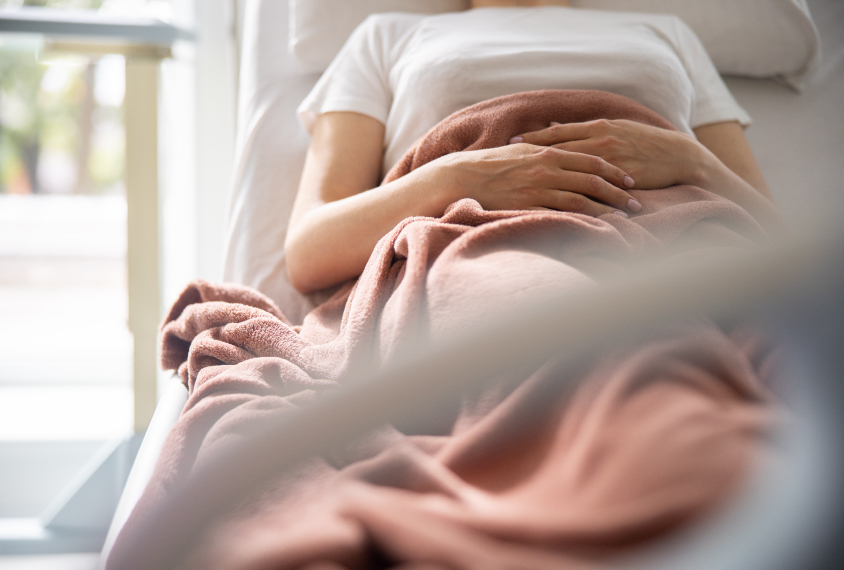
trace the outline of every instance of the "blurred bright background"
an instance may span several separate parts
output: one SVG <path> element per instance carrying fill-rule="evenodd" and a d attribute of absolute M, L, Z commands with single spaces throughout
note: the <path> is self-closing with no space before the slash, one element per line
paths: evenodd
<path fill-rule="evenodd" d="M 125 133 L 123 124 L 124 60 L 119 54 L 94 58 L 70 55 L 45 61 L 39 58 L 37 39 L 24 38 L 0 39 L 0 308 L 4 323 L 0 331 L 0 441 L 104 439 L 125 433 L 131 427 L 131 339 L 126 323 L 126 212 L 124 170 Z M 50 7 L 101 8 L 102 0 L 39 2 Z M 0 6 L 21 5 L 7 0 Z"/>
<path fill-rule="evenodd" d="M 93 58 L 69 55 L 46 61 L 40 57 L 38 37 L 6 37 L 0 38 L 0 316 L 0 463 L 0 518 L 37 517 L 106 440 L 128 434 L 132 424 L 132 339 L 127 327 L 125 157 L 125 134 L 123 122 L 124 60 L 119 54 Z M 100 0 L 39 2 L 49 7 L 101 8 Z M 5 9 L 33 3 L 6 1 L 0 3 Z"/>
<path fill-rule="evenodd" d="M 35 33 L 0 33 L 0 531 L 21 520 L 36 520 L 107 443 L 133 434 L 133 338 L 128 327 L 125 84 L 125 56 L 45 49 L 45 39 Z M 0 13 L 38 9 L 87 10 L 106 15 L 154 18 L 197 33 L 202 39 L 172 45 L 172 56 L 160 62 L 158 74 L 158 181 L 161 305 L 168 305 L 187 280 L 196 277 L 219 279 L 221 245 L 234 142 L 237 14 L 238 0 L 0 0 Z M 6 568 L 3 553 L 0 547 L 0 568 Z"/>

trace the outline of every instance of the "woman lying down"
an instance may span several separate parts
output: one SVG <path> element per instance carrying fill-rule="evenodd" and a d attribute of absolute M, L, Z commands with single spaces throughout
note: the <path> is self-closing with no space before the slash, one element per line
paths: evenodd
<path fill-rule="evenodd" d="M 437 338 L 506 307 L 562 288 L 576 294 L 657 250 L 687 257 L 708 248 L 740 247 L 765 241 L 781 223 L 741 128 L 750 119 L 732 98 L 694 34 L 674 17 L 574 10 L 559 1 L 527 8 L 515 0 L 475 1 L 470 11 L 433 16 L 394 14 L 372 17 L 360 26 L 299 109 L 312 138 L 286 245 L 290 279 L 301 292 L 338 289 L 298 327 L 292 327 L 269 299 L 243 287 L 194 282 L 175 304 L 163 328 L 162 360 L 165 368 L 177 368 L 192 392 L 150 484 L 113 549 L 108 568 L 162 567 L 197 527 L 205 536 L 180 556 L 184 568 L 590 568 L 610 565 L 723 507 L 767 449 L 765 441 L 776 415 L 767 385 L 773 352 L 751 334 L 686 322 L 670 338 L 622 347 L 580 371 L 576 390 L 564 388 L 573 373 L 551 360 L 527 378 L 490 378 L 487 389 L 466 396 L 445 421 L 411 431 L 390 425 L 329 457 L 313 458 L 256 490 L 234 513 L 210 524 L 168 507 L 170 499 L 193 481 L 219 446 L 237 439 L 251 421 L 288 411 L 341 384 L 345 375 L 363 363 L 389 361 L 400 348 L 422 337 Z"/>

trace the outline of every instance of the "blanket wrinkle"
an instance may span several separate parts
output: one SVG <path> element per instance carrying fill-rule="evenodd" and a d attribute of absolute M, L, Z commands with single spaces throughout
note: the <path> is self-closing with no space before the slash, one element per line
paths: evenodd
<path fill-rule="evenodd" d="M 165 318 L 165 322 L 172 321 L 190 305 L 200 303 L 218 301 L 239 303 L 266 311 L 286 323 L 286 318 L 273 301 L 253 289 L 236 283 L 216 284 L 200 279 L 193 281 L 194 287 L 185 290 L 176 300 Z"/>
<path fill-rule="evenodd" d="M 772 452 L 768 436 L 782 416 L 769 387 L 778 369 L 778 350 L 752 330 L 738 329 L 728 334 L 703 321 L 686 322 L 659 338 L 634 339 L 573 370 L 554 360 L 539 364 L 529 378 L 491 378 L 485 387 L 466 392 L 451 410 L 432 410 L 448 428 L 444 434 L 429 426 L 412 436 L 391 425 L 357 437 L 349 445 L 304 462 L 252 492 L 235 511 L 212 522 L 168 515 L 169 499 L 207 470 L 220 446 L 247 441 L 250 427 L 261 418 L 288 413 L 343 385 L 348 374 L 371 364 L 385 365 L 421 341 L 441 341 L 471 325 L 497 326 L 496 309 L 527 303 L 551 292 L 591 290 L 655 253 L 688 258 L 722 248 L 743 248 L 768 240 L 765 231 L 741 207 L 692 185 L 632 192 L 644 209 L 627 219 L 612 215 L 596 218 L 564 212 L 485 211 L 475 200 L 463 199 L 449 206 L 441 218 L 409 217 L 378 242 L 361 277 L 342 286 L 294 328 L 262 293 L 234 284 L 190 283 L 176 301 L 161 327 L 162 367 L 178 370 L 190 391 L 188 403 L 166 442 L 150 482 L 114 545 L 106 567 L 111 570 L 156 568 L 190 538 L 194 545 L 178 567 L 237 570 L 315 568 L 602 569 L 663 537 L 715 513 L 742 488 L 756 461 Z M 462 110 L 433 128 L 389 174 L 391 180 L 447 153 L 506 144 L 511 136 L 559 122 L 621 117 L 664 128 L 674 128 L 658 115 L 622 96 L 590 91 L 540 91 L 502 97 Z"/>

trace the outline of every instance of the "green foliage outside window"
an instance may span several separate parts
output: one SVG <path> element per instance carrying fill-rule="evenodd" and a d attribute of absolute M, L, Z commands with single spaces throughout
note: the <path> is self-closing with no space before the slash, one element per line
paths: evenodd
<path fill-rule="evenodd" d="M 69 56 L 53 61 L 40 61 L 33 47 L 27 49 L 20 39 L 8 35 L 0 37 L 0 193 L 56 193 L 97 194 L 121 192 L 124 166 L 124 139 L 122 121 L 122 59 L 118 56 L 107 56 L 98 60 Z M 36 6 L 54 8 L 99 9 L 104 0 L 0 0 L 0 10 L 23 6 Z"/>

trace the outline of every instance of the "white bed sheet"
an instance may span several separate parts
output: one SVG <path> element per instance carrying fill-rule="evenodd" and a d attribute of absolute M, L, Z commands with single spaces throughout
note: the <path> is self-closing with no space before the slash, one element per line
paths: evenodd
<path fill-rule="evenodd" d="M 224 264 L 224 279 L 254 286 L 274 299 L 291 320 L 299 323 L 316 299 L 302 297 L 287 281 L 283 246 L 288 214 L 294 199 L 309 138 L 297 121 L 294 110 L 315 82 L 317 75 L 299 73 L 287 49 L 288 2 L 278 0 L 251 0 L 246 7 L 239 98 L 237 157 Z M 817 224 L 826 219 L 835 224 L 844 193 L 844 4 L 840 0 L 809 0 L 809 5 L 821 35 L 823 56 L 819 71 L 800 94 L 773 81 L 732 77 L 726 80 L 741 104 L 749 111 L 755 122 L 746 133 L 779 205 L 789 222 Z"/>

